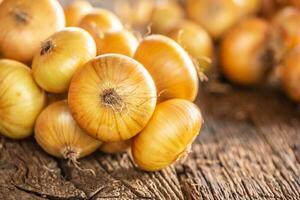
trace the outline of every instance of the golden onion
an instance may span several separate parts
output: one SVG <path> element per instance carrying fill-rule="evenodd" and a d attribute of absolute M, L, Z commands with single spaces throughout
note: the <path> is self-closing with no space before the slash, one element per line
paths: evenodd
<path fill-rule="evenodd" d="M 158 101 L 162 101 L 173 98 L 181 98 L 193 101 L 196 97 L 198 92 L 198 79 L 197 72 L 193 63 L 189 56 L 180 45 L 173 40 L 165 36 L 159 35 L 151 35 L 144 38 L 140 43 L 133 58 L 135 59 L 144 65 L 151 75 L 155 82 L 159 98 L 158 97 Z"/>
<path fill-rule="evenodd" d="M 48 106 L 39 116 L 36 123 L 35 128 L 35 138 L 38 144 L 49 154 L 59 158 L 69 159 L 71 161 L 76 162 L 77 159 L 85 156 L 90 154 L 96 150 L 101 144 L 101 142 L 94 139 L 89 136 L 81 130 L 74 120 L 69 110 L 68 105 L 66 100 L 56 102 Z"/>
<path fill-rule="evenodd" d="M 4 57 L 13 59 L 24 62 L 29 62 L 32 58 L 34 54 L 38 49 L 41 42 L 55 32 L 61 30 L 65 25 L 65 19 L 63 10 L 57 0 L 41 0 L 37 1 L 31 0 L 19 0 L 17 1 L 9 0 L 3 2 L 0 6 L 0 52 Z"/>
<path fill-rule="evenodd" d="M 131 57 L 133 56 L 136 49 L 138 45 L 138 41 L 136 37 L 130 32 L 126 30 L 122 30 L 120 31 L 108 32 L 101 35 L 95 38 L 95 40 L 97 48 L 97 53 L 98 55 L 110 53 L 116 53 L 125 55 Z"/>
<path fill-rule="evenodd" d="M 67 92 L 71 79 L 75 71 L 82 66 L 91 59 L 96 56 L 96 46 L 94 41 L 90 34 L 84 30 L 80 28 L 74 27 L 68 27 L 54 34 L 44 41 L 41 46 L 39 51 L 35 54 L 32 65 L 33 74 L 36 81 L 42 88 L 49 92 L 56 93 L 60 93 Z"/>
<path fill-rule="evenodd" d="M 141 169 L 148 171 L 154 171 L 162 169 L 170 165 L 185 156 L 189 152 L 192 143 L 198 135 L 203 122 L 203 120 L 200 111 L 196 105 L 186 100 L 180 99 L 173 99 L 164 102 L 158 105 L 150 121 L 140 134 L 137 135 L 133 140 L 131 149 L 134 160 Z"/>
<path fill-rule="evenodd" d="M 74 118 L 80 126 L 83 129 L 91 136 L 105 142 L 113 142 L 130 139 L 144 128 L 152 115 L 156 104 L 156 92 L 155 85 L 150 75 L 142 65 L 133 59 L 129 57 L 117 54 L 105 54 L 90 61 L 75 74 L 71 82 L 68 97 L 68 102 Z"/>
<path fill-rule="evenodd" d="M 20 139 L 24 138 L 28 136 L 32 133 L 35 121 L 38 115 L 44 107 L 46 101 L 45 94 L 43 90 L 39 88 L 33 79 L 30 68 L 23 64 L 19 62 L 13 60 L 5 59 L 0 59 L 0 96 L 1 94 L 0 103 L 0 133 L 10 138 L 16 139 Z"/>
<path fill-rule="evenodd" d="M 270 40 L 271 31 L 270 26 L 266 20 L 258 18 L 247 18 L 231 29 L 224 37 L 221 43 L 220 52 L 220 66 L 222 71 L 228 80 L 234 83 L 245 86 L 250 86 L 255 85 L 261 82 L 265 77 L 266 72 L 273 64 L 273 60 L 272 49 L 269 44 Z"/>
<path fill-rule="evenodd" d="M 67 6 L 64 11 L 65 13 L 66 22 L 66 26 L 78 26 L 79 23 L 81 19 L 93 9 L 92 5 L 87 1 L 83 0 L 78 0 L 74 1 Z"/>

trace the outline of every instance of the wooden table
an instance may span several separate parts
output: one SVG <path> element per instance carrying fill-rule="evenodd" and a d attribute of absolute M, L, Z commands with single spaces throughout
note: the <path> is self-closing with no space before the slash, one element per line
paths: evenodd
<path fill-rule="evenodd" d="M 141 171 L 135 167 L 131 158 L 127 153 L 112 156 L 97 152 L 90 156 L 80 160 L 81 167 L 92 169 L 96 172 L 96 177 L 87 171 L 80 171 L 66 162 L 49 156 L 40 149 L 32 138 L 21 141 L 17 141 L 1 138 L 0 153 L 0 199 L 34 200 L 47 199 L 169 199 L 205 199 L 209 200 L 230 199 L 289 199 L 293 200 L 300 199 L 300 109 L 281 94 L 270 89 L 248 90 L 236 88 L 223 94 L 216 94 L 203 89 L 197 101 L 202 110 L 205 120 L 205 124 L 200 136 L 193 146 L 193 151 L 185 162 L 158 172 L 148 173 Z"/>

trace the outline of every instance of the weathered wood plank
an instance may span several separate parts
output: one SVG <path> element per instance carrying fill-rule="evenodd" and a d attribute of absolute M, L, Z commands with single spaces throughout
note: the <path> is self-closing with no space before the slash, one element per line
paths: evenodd
<path fill-rule="evenodd" d="M 1 137 L 0 154 L 0 199 L 155 199 L 207 199 L 211 200 L 230 199 L 275 199 L 300 199 L 300 109 L 279 93 L 271 90 L 262 89 L 257 91 L 236 89 L 224 94 L 214 94 L 204 90 L 197 101 L 201 108 L 205 119 L 205 126 L 190 155 L 186 162 L 155 173 L 148 173 L 140 171 L 134 164 L 130 155 L 126 153 L 112 156 L 98 152 L 86 158 L 80 160 L 82 169 L 91 169 L 95 172 L 96 176 L 87 171 L 81 171 L 63 161 L 55 159 L 43 153 L 33 140 L 14 141 Z"/>

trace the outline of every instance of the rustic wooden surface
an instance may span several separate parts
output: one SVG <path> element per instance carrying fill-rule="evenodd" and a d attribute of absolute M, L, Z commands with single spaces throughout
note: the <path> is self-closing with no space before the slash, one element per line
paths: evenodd
<path fill-rule="evenodd" d="M 92 168 L 96 173 L 95 177 L 88 171 L 82 172 L 64 162 L 47 155 L 40 149 L 32 138 L 18 142 L 2 138 L 0 144 L 0 199 L 34 200 L 51 199 L 151 199 L 206 199 L 210 200 L 231 199 L 286 199 L 295 200 L 300 199 L 300 109 L 276 91 L 262 89 L 258 91 L 235 89 L 224 94 L 216 94 L 202 90 L 196 103 L 201 107 L 205 120 L 205 125 L 201 132 L 201 135 L 193 147 L 193 151 L 186 162 L 155 173 L 142 172 L 134 166 L 133 161 L 127 153 L 111 156 L 97 152 L 90 156 L 80 160 L 82 168 Z"/>

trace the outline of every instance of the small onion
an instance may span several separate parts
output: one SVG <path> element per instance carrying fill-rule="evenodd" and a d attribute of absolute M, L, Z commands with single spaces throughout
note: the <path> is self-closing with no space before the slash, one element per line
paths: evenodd
<path fill-rule="evenodd" d="M 173 98 L 181 98 L 193 101 L 196 97 L 198 92 L 198 79 L 197 72 L 193 63 L 190 57 L 183 49 L 180 45 L 173 40 L 165 36 L 159 35 L 151 35 L 144 38 L 140 43 L 135 53 L 134 58 L 145 66 L 145 67 L 150 73 L 155 82 L 157 90 L 159 96 L 158 101 L 162 101 Z"/>
<path fill-rule="evenodd" d="M 283 87 L 285 91 L 290 98 L 296 102 L 300 103 L 300 46 L 297 46 L 297 47 L 290 51 L 284 58 L 279 69 L 281 79 Z"/>
<path fill-rule="evenodd" d="M 65 19 L 63 10 L 57 0 L 41 0 L 37 1 L 31 0 L 19 0 L 17 1 L 9 0 L 3 2 L 0 7 L 0 52 L 4 57 L 13 59 L 24 62 L 29 62 L 32 58 L 34 54 L 38 49 L 41 42 L 55 32 L 61 30 L 65 25 Z"/>
<path fill-rule="evenodd" d="M 109 53 L 116 53 L 125 55 L 131 57 L 133 56 L 136 49 L 138 45 L 138 41 L 136 37 L 130 32 L 126 30 L 122 30 L 120 31 L 108 32 L 101 35 L 95 38 L 95 40 L 97 47 L 97 54 L 99 55 Z"/>
<path fill-rule="evenodd" d="M 202 27 L 197 24 L 190 21 L 184 21 L 179 24 L 178 24 L 176 28 L 169 33 L 169 36 L 179 43 L 194 59 L 201 59 L 204 57 L 210 58 L 210 60 L 213 56 L 213 43 L 212 39 L 208 33 Z"/>
<path fill-rule="evenodd" d="M 168 33 L 168 32 L 178 24 L 181 19 L 183 19 L 184 14 L 182 8 L 178 5 L 176 1 L 162 1 L 157 3 L 157 4 L 154 8 L 151 19 L 151 24 L 154 32 L 164 34 Z"/>
<path fill-rule="evenodd" d="M 81 19 L 93 9 L 92 5 L 87 1 L 83 0 L 76 0 L 69 4 L 65 9 L 66 26 L 78 26 L 79 23 Z"/>
<path fill-rule="evenodd" d="M 198 107 L 194 104 L 186 100 L 178 99 L 173 99 L 164 102 L 158 105 L 150 121 L 140 134 L 139 134 L 133 139 L 132 146 L 132 153 L 134 160 L 141 169 L 148 171 L 154 171 L 162 169 L 166 167 L 185 156 L 186 156 L 190 149 L 192 143 L 198 135 L 203 122 L 202 116 Z"/>
<path fill-rule="evenodd" d="M 267 21 L 259 18 L 247 18 L 231 29 L 224 37 L 221 43 L 220 53 L 221 69 L 227 79 L 234 83 L 246 86 L 250 86 L 255 85 L 259 83 L 264 79 L 267 69 L 273 65 L 272 55 L 272 51 L 269 44 L 270 35 L 271 31 L 270 26 Z"/>
<path fill-rule="evenodd" d="M 35 121 L 38 115 L 44 107 L 46 100 L 44 91 L 37 86 L 33 79 L 30 68 L 23 64 L 16 61 L 5 59 L 0 59 L 0 120 L 0 130 L 1 134 L 10 138 L 16 139 L 20 139 L 24 138 L 28 136 L 32 133 Z"/>
<path fill-rule="evenodd" d="M 89 61 L 85 66 L 78 70 L 71 81 L 68 97 L 69 105 L 74 118 L 80 126 L 83 129 L 91 136 L 105 142 L 114 142 L 128 139 L 132 137 L 142 130 L 148 122 L 154 111 L 156 104 L 156 90 L 155 85 L 150 75 L 142 65 L 133 59 L 129 57 L 117 54 L 105 54 Z"/>
<path fill-rule="evenodd" d="M 96 41 L 96 38 L 102 35 L 103 33 L 113 31 L 119 31 L 123 29 L 123 26 L 121 22 L 115 14 L 107 10 L 99 8 L 95 9 L 91 12 L 83 17 L 79 24 L 79 26 L 89 32 Z"/>
<path fill-rule="evenodd" d="M 187 13 L 189 17 L 197 22 L 202 26 L 215 38 L 217 38 L 221 36 L 229 29 L 235 24 L 239 17 L 237 6 L 234 0 L 187 0 Z"/>
<path fill-rule="evenodd" d="M 55 102 L 47 107 L 39 116 L 36 123 L 35 128 L 35 138 L 38 144 L 48 153 L 53 156 L 60 158 L 68 159 L 75 162 L 79 158 L 83 157 L 90 154 L 96 150 L 102 143 L 92 138 L 82 131 L 73 119 L 68 107 L 67 101 L 65 100 L 63 101 Z"/>
<path fill-rule="evenodd" d="M 94 41 L 90 34 L 84 30 L 79 28 L 73 27 L 68 27 L 54 34 L 43 42 L 39 51 L 35 54 L 32 65 L 33 74 L 36 81 L 42 88 L 49 92 L 56 93 L 60 93 L 67 92 L 71 79 L 75 71 L 91 59 L 96 56 L 96 46 Z"/>
<path fill-rule="evenodd" d="M 100 151 L 104 152 L 105 153 L 113 154 L 125 152 L 130 148 L 131 144 L 131 140 L 124 140 L 126 141 L 113 142 L 103 143 L 100 147 Z"/>

